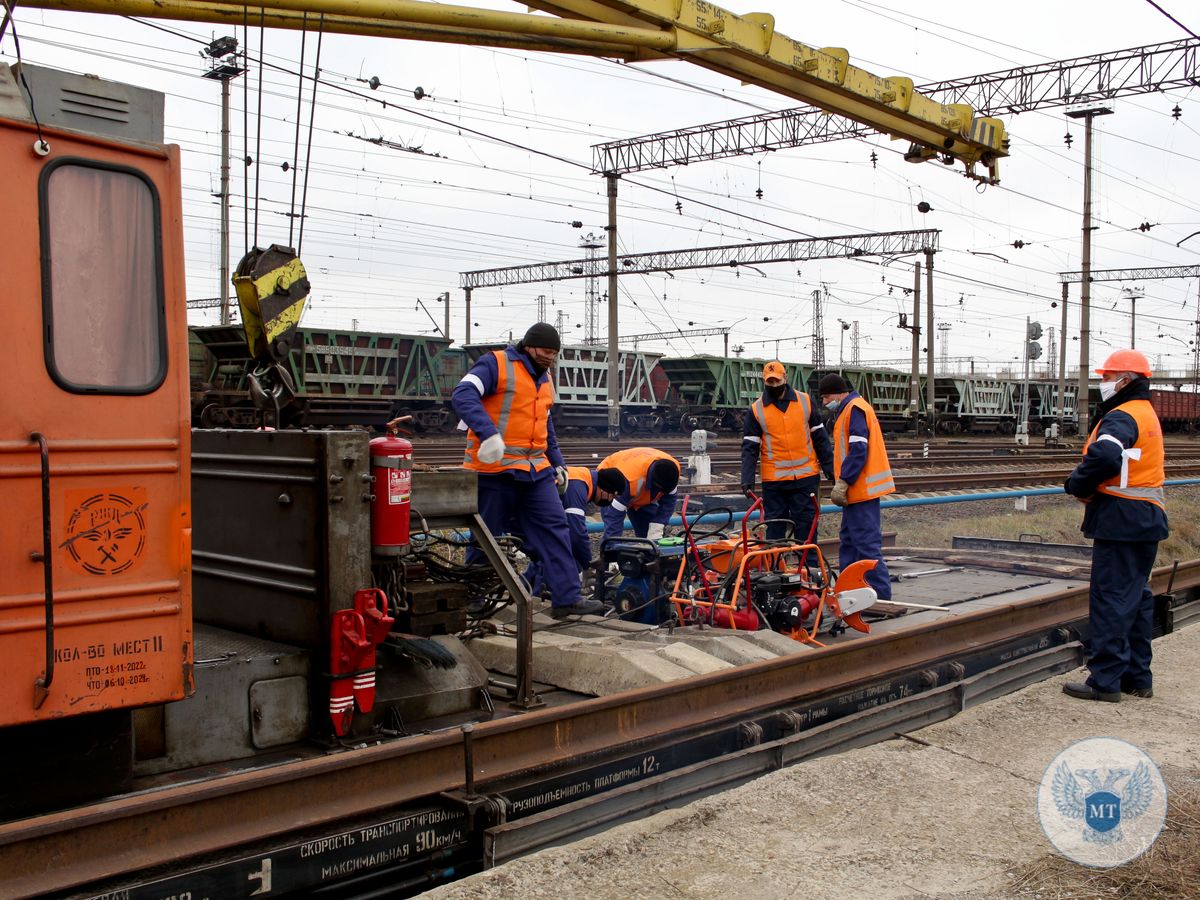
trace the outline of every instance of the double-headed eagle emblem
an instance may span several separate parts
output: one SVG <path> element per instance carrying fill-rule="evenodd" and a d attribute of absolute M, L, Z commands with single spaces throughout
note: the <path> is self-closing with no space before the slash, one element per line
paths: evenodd
<path fill-rule="evenodd" d="M 1138 764 L 1131 774 L 1128 768 L 1078 769 L 1073 773 L 1065 760 L 1055 772 L 1053 782 L 1053 800 L 1060 814 L 1069 819 L 1082 821 L 1084 841 L 1104 845 L 1115 844 L 1123 839 L 1121 823 L 1137 819 L 1147 811 L 1153 798 L 1154 786 L 1150 769 L 1144 762 Z M 1124 786 L 1118 795 L 1118 783 L 1126 779 Z M 1080 779 L 1087 783 L 1086 788 Z"/>

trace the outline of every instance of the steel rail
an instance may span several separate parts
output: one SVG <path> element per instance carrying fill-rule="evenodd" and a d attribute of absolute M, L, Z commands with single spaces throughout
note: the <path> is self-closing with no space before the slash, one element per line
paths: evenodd
<path fill-rule="evenodd" d="M 465 786 L 463 737 L 458 731 L 428 735 L 137 794 L 84 807 L 0 825 L 0 893 L 15 897 L 61 890 L 194 857 L 389 808 Z M 921 668 L 930 662 L 984 649 L 1023 636 L 1063 627 L 1087 618 L 1087 586 L 1036 599 L 945 618 L 922 627 L 864 637 L 812 653 L 806 653 L 479 724 L 472 730 L 473 782 L 478 789 L 507 777 L 621 752 L 630 746 L 693 728 L 708 727 L 791 705 L 863 681 Z M 1150 586 L 1157 593 L 1200 586 L 1199 560 L 1154 571 Z"/>

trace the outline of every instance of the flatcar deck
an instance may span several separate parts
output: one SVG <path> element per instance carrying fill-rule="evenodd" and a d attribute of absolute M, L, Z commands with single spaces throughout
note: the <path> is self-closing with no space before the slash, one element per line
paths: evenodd
<path fill-rule="evenodd" d="M 305 758 L 277 758 L 267 768 L 228 771 L 58 813 L 0 825 L 0 860 L 6 896 L 68 891 L 78 897 L 122 889 L 128 897 L 159 897 L 191 890 L 193 896 L 223 896 L 270 872 L 276 893 L 343 879 L 350 871 L 395 882 L 439 869 L 444 880 L 618 820 L 746 780 L 761 772 L 949 717 L 962 708 L 1079 665 L 1088 589 L 1075 564 L 991 560 L 987 567 L 962 563 L 962 552 L 896 551 L 891 560 L 901 614 L 873 624 L 871 635 L 844 634 L 819 651 L 810 648 L 588 699 L 560 695 L 544 707 L 517 715 L 497 702 L 497 715 L 458 727 Z M 1157 621 L 1161 631 L 1193 616 L 1200 585 L 1199 562 L 1154 572 L 1152 587 L 1160 597 Z M 534 649 L 534 677 L 544 681 Z M 583 636 L 595 645 L 613 638 Z M 746 640 L 729 632 L 721 641 Z"/>

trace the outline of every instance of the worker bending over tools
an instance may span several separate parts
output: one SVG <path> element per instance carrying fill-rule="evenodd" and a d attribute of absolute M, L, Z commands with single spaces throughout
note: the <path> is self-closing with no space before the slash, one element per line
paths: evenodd
<path fill-rule="evenodd" d="M 606 469 L 618 469 L 626 480 L 626 488 L 608 505 L 602 507 L 602 517 L 605 526 L 603 539 L 619 537 L 624 529 L 624 521 L 627 513 L 636 536 L 656 540 L 662 537 L 676 506 L 676 490 L 680 476 L 680 463 L 665 452 L 647 447 L 638 447 L 619 451 L 602 460 L 597 469 L 602 475 Z"/>

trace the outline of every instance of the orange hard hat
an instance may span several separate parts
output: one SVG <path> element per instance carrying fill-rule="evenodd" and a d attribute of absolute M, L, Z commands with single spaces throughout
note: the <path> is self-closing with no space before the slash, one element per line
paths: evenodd
<path fill-rule="evenodd" d="M 1102 375 L 1111 372 L 1133 372 L 1149 378 L 1152 374 L 1149 363 L 1145 355 L 1136 349 L 1120 349 L 1111 353 L 1102 365 L 1096 369 L 1097 373 Z"/>

